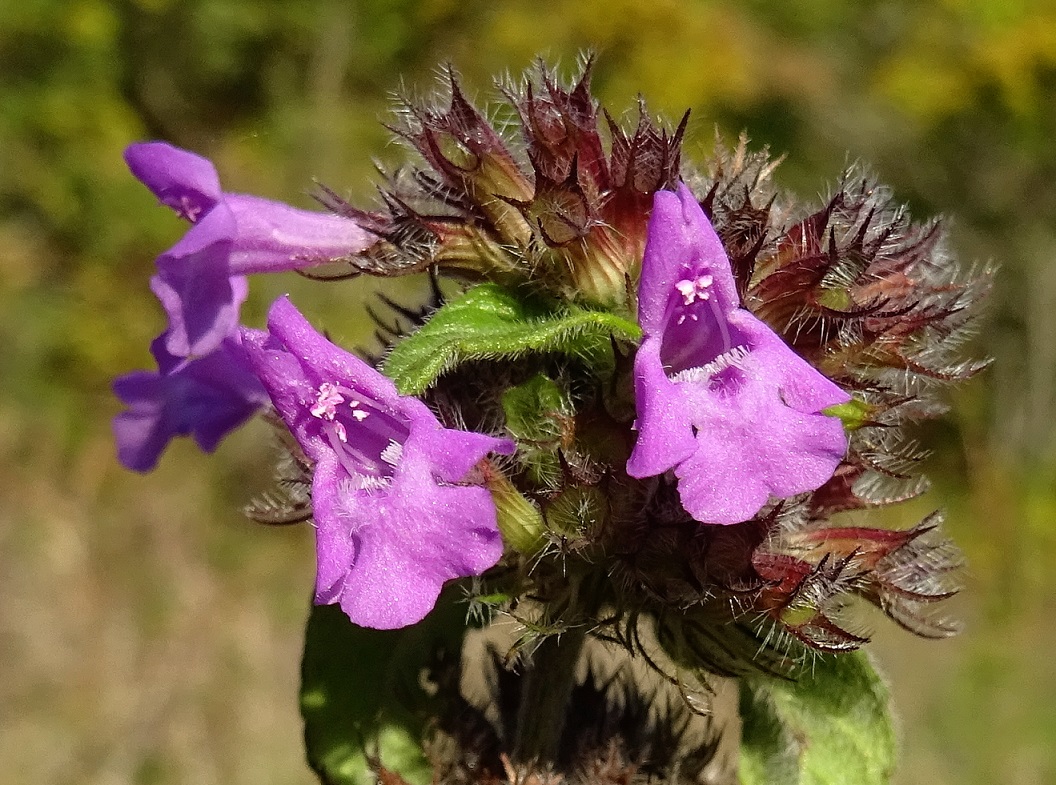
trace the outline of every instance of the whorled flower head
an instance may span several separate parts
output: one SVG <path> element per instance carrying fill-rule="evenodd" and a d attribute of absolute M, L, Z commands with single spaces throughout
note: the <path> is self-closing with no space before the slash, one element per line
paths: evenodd
<path fill-rule="evenodd" d="M 279 299 L 270 310 L 267 333 L 244 329 L 242 335 L 250 361 L 280 414 L 313 466 L 312 503 L 317 535 L 317 603 L 338 603 L 354 623 L 387 630 L 416 623 L 431 610 L 445 580 L 479 574 L 496 563 L 504 550 L 496 523 L 495 505 L 488 490 L 473 482 L 472 469 L 489 453 L 512 453 L 513 443 L 482 434 L 443 428 L 424 402 L 398 394 L 392 382 L 358 358 L 319 335 L 287 299 Z"/>
<path fill-rule="evenodd" d="M 113 426 L 119 459 L 126 468 L 141 472 L 151 471 L 169 442 L 177 436 L 192 435 L 200 448 L 207 452 L 213 451 L 223 437 L 242 424 L 267 403 L 267 394 L 250 368 L 237 338 L 229 337 L 208 355 L 194 359 L 175 357 L 167 351 L 167 335 L 161 334 L 150 346 L 157 363 L 158 372 L 136 371 L 117 378 L 112 388 L 128 409 L 114 417 Z"/>
<path fill-rule="evenodd" d="M 945 254 L 938 224 L 917 225 L 871 178 L 847 174 L 827 204 L 803 209 L 772 187 L 767 153 L 719 149 L 704 174 L 681 160 L 683 123 L 669 130 L 641 114 L 637 126 L 622 127 L 590 96 L 589 64 L 570 86 L 544 67 L 501 89 L 521 136 L 506 133 L 470 102 L 454 75 L 439 104 L 408 101 L 393 128 L 418 158 L 386 183 L 381 210 L 357 210 L 329 191 L 320 198 L 341 217 L 323 216 L 220 191 L 215 171 L 206 160 L 158 143 L 130 149 L 132 170 L 194 226 L 160 261 L 154 286 L 173 318 L 168 348 L 174 355 L 206 350 L 228 335 L 245 292 L 244 274 L 346 257 L 350 274 L 396 275 L 424 270 L 485 286 L 421 312 L 395 307 L 399 325 L 382 328 L 412 385 L 433 407 L 403 396 L 372 367 L 327 342 L 284 300 L 273 308 L 269 333 L 243 332 L 255 368 L 296 440 L 292 520 L 305 517 L 303 489 L 310 480 L 319 547 L 318 600 L 340 604 L 356 622 L 384 628 L 410 624 L 427 613 L 443 580 L 483 574 L 473 587 L 526 623 L 524 644 L 572 629 L 599 631 L 634 648 L 641 619 L 673 661 L 717 673 L 784 672 L 805 646 L 838 651 L 859 647 L 865 637 L 840 624 L 845 605 L 862 598 L 921 635 L 949 634 L 929 609 L 948 595 L 957 553 L 928 524 L 901 531 L 836 524 L 836 513 L 896 502 L 921 491 L 904 425 L 940 413 L 939 384 L 971 375 L 981 364 L 961 361 L 962 343 L 989 280 L 961 273 Z M 517 454 L 498 471 L 483 456 L 513 451 L 513 444 L 483 434 L 502 421 L 517 441 Z M 503 551 L 495 526 L 511 522 L 501 569 L 491 570 Z"/>
<path fill-rule="evenodd" d="M 768 547 L 759 549 L 752 555 L 753 568 L 764 581 L 756 607 L 765 611 L 795 637 L 814 648 L 835 651 L 852 650 L 868 640 L 845 629 L 841 620 L 848 596 L 856 596 L 878 607 L 902 627 L 924 638 L 944 638 L 958 631 L 959 625 L 935 613 L 937 605 L 957 592 L 953 577 L 964 562 L 950 542 L 935 534 L 942 516 L 936 513 L 918 525 L 902 531 L 863 527 L 791 527 L 778 534 Z"/>
<path fill-rule="evenodd" d="M 483 590 L 540 601 L 540 618 L 525 616 L 529 628 L 555 631 L 595 624 L 634 648 L 634 624 L 645 617 L 655 621 L 661 646 L 675 657 L 715 673 L 736 674 L 759 670 L 787 673 L 806 647 L 836 652 L 857 648 L 867 639 L 844 611 L 864 599 L 916 634 L 939 638 L 956 630 L 936 612 L 951 592 L 959 555 L 937 529 L 937 518 L 905 531 L 865 526 L 836 526 L 834 513 L 897 502 L 924 487 L 909 469 L 905 423 L 937 414 L 937 382 L 966 375 L 979 365 L 955 363 L 987 277 L 958 278 L 957 267 L 943 255 L 937 229 L 913 225 L 878 185 L 846 179 L 829 207 L 813 215 L 781 198 L 768 183 L 772 161 L 741 146 L 730 154 L 720 149 L 709 176 L 685 174 L 692 186 L 656 194 L 637 293 L 643 339 L 637 349 L 614 338 L 608 363 L 589 368 L 544 357 L 476 362 L 440 377 L 429 395 L 463 409 L 471 423 L 495 421 L 488 400 L 513 385 L 501 404 L 520 447 L 508 477 L 521 495 L 518 522 L 533 536 L 514 586 L 507 570 Z M 600 585 L 599 594 L 619 612 L 601 620 L 579 602 L 576 586 Z"/>
<path fill-rule="evenodd" d="M 357 254 L 377 240 L 354 221 L 336 215 L 306 211 L 257 197 L 223 192 L 214 166 L 205 158 L 162 142 L 149 142 L 130 145 L 124 154 L 130 170 L 165 204 L 194 225 L 175 246 L 159 257 L 151 286 L 171 319 L 166 344 L 168 351 L 177 356 L 206 355 L 237 328 L 239 309 L 247 294 L 246 274 L 300 269 Z"/>
<path fill-rule="evenodd" d="M 840 420 L 820 413 L 827 407 L 848 401 L 850 396 L 791 350 L 767 325 L 740 306 L 726 251 L 693 194 L 683 184 L 676 193 L 661 191 L 655 195 L 639 290 L 639 320 L 645 336 L 634 361 L 638 440 L 626 468 L 631 477 L 644 478 L 675 470 L 683 505 L 694 518 L 705 523 L 738 523 L 752 518 L 772 496 L 782 498 L 817 489 L 830 478 L 846 452 L 847 442 Z"/>

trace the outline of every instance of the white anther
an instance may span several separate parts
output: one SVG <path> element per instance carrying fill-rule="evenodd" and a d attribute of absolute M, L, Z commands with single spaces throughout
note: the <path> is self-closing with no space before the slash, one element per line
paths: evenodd
<path fill-rule="evenodd" d="M 710 299 L 710 291 L 708 291 L 714 282 L 713 276 L 709 274 L 703 274 L 692 280 L 688 279 L 682 279 L 675 283 L 675 288 L 682 295 L 684 305 L 689 306 L 698 300 L 706 300 Z"/>
<path fill-rule="evenodd" d="M 319 388 L 316 403 L 311 407 L 310 411 L 311 415 L 317 418 L 333 421 L 336 416 L 336 406 L 340 404 L 345 400 L 344 396 L 340 393 L 335 385 L 323 382 Z"/>

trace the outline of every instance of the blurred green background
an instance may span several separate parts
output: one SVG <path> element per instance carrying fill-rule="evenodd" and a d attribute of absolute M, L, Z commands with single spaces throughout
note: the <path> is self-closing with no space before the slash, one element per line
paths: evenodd
<path fill-rule="evenodd" d="M 939 504 L 950 510 L 949 529 L 970 556 L 966 590 L 956 607 L 968 630 L 954 642 L 922 642 L 878 620 L 875 650 L 894 684 L 904 748 L 899 783 L 1056 783 L 1056 577 L 1056 99 L 1056 10 L 1049 0 L 819 0 L 815 2 L 651 0 L 508 2 L 489 0 L 188 0 L 21 0 L 0 5 L 0 624 L 0 783 L 311 783 L 301 752 L 296 696 L 299 649 L 313 573 L 311 537 L 306 529 L 265 529 L 244 521 L 238 507 L 267 483 L 273 448 L 261 426 L 246 428 L 208 458 L 180 442 L 146 478 L 124 472 L 113 457 L 108 420 L 119 409 L 108 388 L 112 376 L 149 365 L 148 344 L 164 323 L 147 285 L 153 257 L 181 235 L 180 223 L 125 172 L 120 151 L 132 140 L 161 137 L 214 158 L 226 186 L 308 206 L 312 177 L 362 199 L 372 193 L 372 158 L 398 160 L 382 121 L 395 88 L 433 89 L 439 63 L 454 62 L 472 93 L 489 98 L 492 75 L 523 70 L 540 53 L 570 69 L 584 48 L 599 52 L 595 91 L 615 113 L 626 111 L 640 91 L 653 111 L 675 117 L 692 107 L 688 158 L 707 155 L 717 126 L 731 141 L 740 130 L 788 157 L 776 177 L 806 200 L 819 198 L 849 161 L 865 160 L 919 216 L 950 215 L 951 240 L 965 264 L 995 260 L 1003 266 L 977 351 L 997 357 L 990 371 L 955 394 L 949 419 L 920 433 L 933 450 L 934 491 L 925 501 L 887 516 L 903 526 Z M 348 340 L 356 336 L 362 287 L 326 286 L 308 311 L 347 314 Z M 288 276 L 256 281 L 247 317 L 252 324 L 277 292 L 304 285 Z"/>

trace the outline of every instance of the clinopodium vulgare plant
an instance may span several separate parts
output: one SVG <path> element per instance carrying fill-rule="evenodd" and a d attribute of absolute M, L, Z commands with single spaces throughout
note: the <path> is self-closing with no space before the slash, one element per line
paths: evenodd
<path fill-rule="evenodd" d="M 589 61 L 569 86 L 543 65 L 498 90 L 516 124 L 496 128 L 451 73 L 436 104 L 404 103 L 390 126 L 409 151 L 408 166 L 386 176 L 375 206 L 352 205 L 328 187 L 316 194 L 326 213 L 225 192 L 210 161 L 162 142 L 134 143 L 125 154 L 132 173 L 191 225 L 184 238 L 159 257 L 151 284 L 170 321 L 151 349 L 159 367 L 117 379 L 115 390 L 127 407 L 114 421 L 120 460 L 132 470 L 150 471 L 172 437 L 191 434 L 205 451 L 255 414 L 273 424 L 283 448 L 276 488 L 246 508 L 261 523 L 311 523 L 317 544 L 316 606 L 307 627 L 302 700 L 309 760 L 324 782 L 501 783 L 614 782 L 886 782 L 894 755 L 884 687 L 859 649 L 866 641 L 858 605 L 871 605 L 916 635 L 940 638 L 957 631 L 940 606 L 954 592 L 959 553 L 941 534 L 939 513 L 902 529 L 865 525 L 867 509 L 902 502 L 925 491 L 910 426 L 942 413 L 941 391 L 983 367 L 961 353 L 990 282 L 988 271 L 962 272 L 950 257 L 938 221 L 917 223 L 869 173 L 850 168 L 822 203 L 793 202 L 770 179 L 777 162 L 744 140 L 697 165 L 681 154 L 686 116 L 676 126 L 652 119 L 643 106 L 630 122 L 615 119 L 591 97 Z M 385 349 L 373 356 L 334 344 L 285 297 L 272 305 L 265 330 L 240 325 L 249 274 L 288 270 L 331 285 L 355 285 L 359 277 L 418 275 L 429 288 L 421 303 L 382 299 L 370 312 Z"/>

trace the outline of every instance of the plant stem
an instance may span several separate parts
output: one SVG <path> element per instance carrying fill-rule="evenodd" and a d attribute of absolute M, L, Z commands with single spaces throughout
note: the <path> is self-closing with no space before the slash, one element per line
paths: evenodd
<path fill-rule="evenodd" d="M 580 630 L 571 630 L 556 636 L 546 637 L 533 653 L 530 666 L 525 674 L 518 714 L 512 757 L 516 763 L 547 762 L 556 757 L 568 710 L 568 702 L 574 686 L 576 666 L 587 634 Z"/>

